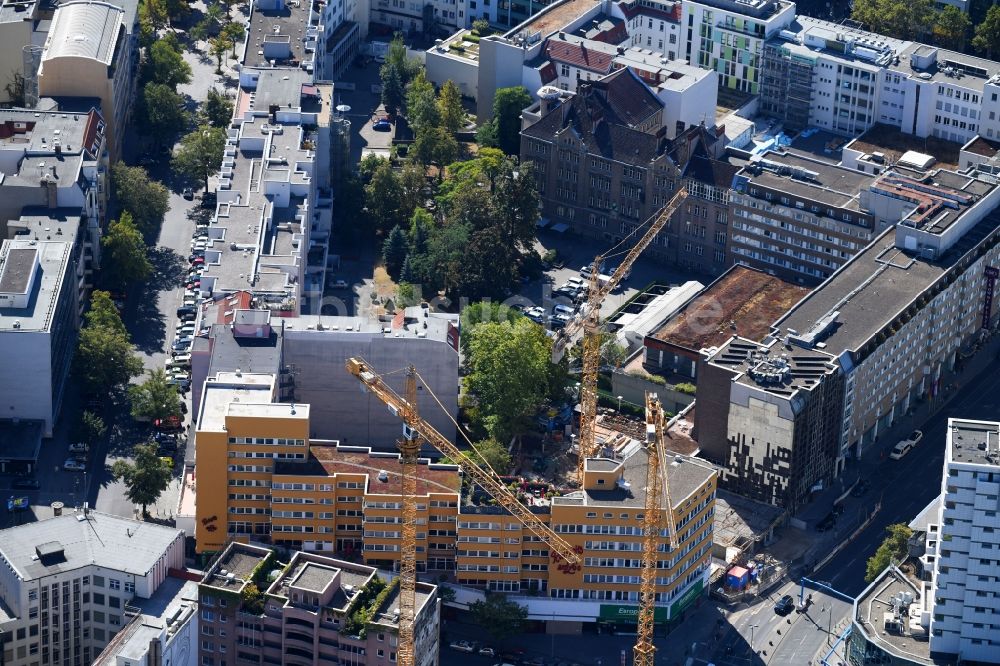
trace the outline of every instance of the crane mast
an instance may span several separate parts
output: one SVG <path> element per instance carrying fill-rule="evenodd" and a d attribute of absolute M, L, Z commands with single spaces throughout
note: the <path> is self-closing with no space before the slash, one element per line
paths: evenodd
<path fill-rule="evenodd" d="M 660 533 L 663 511 L 667 514 L 668 534 L 671 552 L 678 549 L 672 503 L 670 499 L 668 478 L 669 470 L 665 449 L 665 416 L 656 394 L 646 393 L 646 433 L 648 457 L 643 524 L 643 543 L 639 609 L 637 627 L 637 639 L 634 649 L 633 666 L 654 666 L 655 650 L 653 639 L 655 612 L 657 565 L 659 556 Z"/>
<path fill-rule="evenodd" d="M 631 249 L 605 284 L 600 285 L 599 268 L 603 261 L 604 255 L 597 256 L 594 261 L 589 281 L 588 297 L 580 318 L 565 328 L 553 346 L 553 360 L 557 362 L 577 331 L 583 328 L 582 355 L 582 369 L 580 387 L 580 403 L 581 407 L 578 476 L 582 484 L 584 460 L 596 454 L 595 430 L 597 410 L 597 386 L 600 367 L 600 351 L 601 343 L 599 314 L 602 301 L 621 281 L 639 256 L 666 225 L 671 217 L 679 208 L 688 195 L 686 189 L 681 188 L 659 212 L 645 233 Z"/>
<path fill-rule="evenodd" d="M 416 566 L 416 467 L 420 446 L 418 431 L 405 427 L 403 438 L 397 441 L 401 456 L 402 511 L 400 562 L 400 586 L 398 632 L 397 659 L 398 666 L 415 666 L 414 643 Z M 416 369 L 412 365 L 407 369 L 405 388 L 406 400 L 415 416 L 417 407 Z"/>
<path fill-rule="evenodd" d="M 582 563 L 581 555 L 568 543 L 520 502 L 517 498 L 492 471 L 484 469 L 464 455 L 461 450 L 417 414 L 415 396 L 411 400 L 402 398 L 362 359 L 355 357 L 347 360 L 347 370 L 358 379 L 396 415 L 400 417 L 408 429 L 419 433 L 413 433 L 414 438 L 419 436 L 453 460 L 466 459 L 462 464 L 462 470 L 506 510 L 567 563 L 578 565 Z M 401 548 L 415 548 L 415 543 L 404 540 Z"/>

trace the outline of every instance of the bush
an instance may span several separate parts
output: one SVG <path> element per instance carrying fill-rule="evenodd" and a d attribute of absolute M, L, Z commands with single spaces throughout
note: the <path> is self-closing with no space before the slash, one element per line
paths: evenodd
<path fill-rule="evenodd" d="M 555 262 L 558 258 L 558 254 L 555 249 L 551 249 L 546 251 L 542 258 L 543 262 L 551 264 Z"/>
<path fill-rule="evenodd" d="M 473 33 L 469 33 L 463 37 L 464 41 L 472 43 L 479 43 L 480 39 L 479 35 Z"/>
<path fill-rule="evenodd" d="M 673 386 L 677 392 L 689 395 L 696 395 L 696 388 L 694 384 L 688 383 L 679 383 Z"/>
<path fill-rule="evenodd" d="M 464 53 L 465 49 L 465 47 L 460 44 L 454 43 L 453 43 L 449 45 L 449 49 L 455 51 L 459 53 Z"/>
<path fill-rule="evenodd" d="M 666 380 L 662 377 L 657 375 L 653 375 L 641 369 L 636 369 L 627 371 L 627 375 L 639 378 L 664 387 L 666 384 Z"/>

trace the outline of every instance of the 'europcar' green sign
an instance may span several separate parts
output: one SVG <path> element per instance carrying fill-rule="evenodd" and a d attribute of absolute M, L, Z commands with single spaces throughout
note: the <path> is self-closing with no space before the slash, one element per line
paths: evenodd
<path fill-rule="evenodd" d="M 669 616 L 667 607 L 656 606 L 654 612 L 654 622 L 665 622 L 669 619 L 675 619 L 703 592 L 703 580 L 700 580 L 690 588 L 676 601 L 669 608 Z M 637 623 L 639 610 L 638 606 L 626 605 L 609 605 L 601 604 L 600 609 L 599 620 L 604 622 L 632 624 Z"/>
<path fill-rule="evenodd" d="M 637 623 L 639 610 L 637 606 L 615 605 L 602 605 L 600 607 L 600 614 L 599 619 L 605 622 L 631 624 Z M 668 607 L 656 606 L 654 612 L 654 622 L 666 622 L 668 619 Z"/>

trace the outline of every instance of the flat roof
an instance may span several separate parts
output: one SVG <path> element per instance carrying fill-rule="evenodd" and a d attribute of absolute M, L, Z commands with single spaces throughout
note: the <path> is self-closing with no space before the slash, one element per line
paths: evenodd
<path fill-rule="evenodd" d="M 230 405 L 237 403 L 249 403 L 258 406 L 270 404 L 272 399 L 275 376 L 270 374 L 263 374 L 227 372 L 219 372 L 214 377 L 209 377 L 204 386 L 197 429 L 203 431 L 222 432 L 225 427 L 225 417 L 229 412 Z"/>
<path fill-rule="evenodd" d="M 692 299 L 649 337 L 696 351 L 703 348 L 720 345 L 735 334 L 755 340 L 761 340 L 767 335 L 774 320 L 809 293 L 809 289 L 753 268 L 738 265 L 731 268 Z M 735 321 L 735 328 L 729 323 Z"/>
<path fill-rule="evenodd" d="M 955 267 L 966 254 L 973 251 L 1000 226 L 1000 210 L 994 209 L 968 231 L 937 260 L 930 261 L 895 246 L 895 228 L 889 228 L 774 324 L 775 331 L 782 336 L 790 329 L 796 330 L 800 336 L 822 327 L 824 333 L 816 339 L 825 344 L 826 351 L 836 356 L 845 351 L 857 351 L 911 303 L 915 298 L 928 289 L 946 272 Z M 834 312 L 839 313 L 833 322 L 826 321 Z"/>
<path fill-rule="evenodd" d="M 400 603 L 399 599 L 401 593 L 400 586 L 396 585 L 373 615 L 371 622 L 398 628 L 398 617 L 394 611 L 399 608 Z M 415 615 L 419 615 L 425 605 L 434 593 L 435 586 L 429 583 L 417 582 L 415 588 L 415 599 L 414 603 Z"/>
<path fill-rule="evenodd" d="M 91 565 L 144 577 L 160 559 L 171 544 L 185 534 L 180 530 L 88 510 L 85 518 L 83 513 L 65 513 L 61 516 L 26 524 L 0 531 L 0 554 L 24 581 L 31 580 Z M 42 545 L 56 554 L 46 562 L 39 556 L 39 549 Z"/>
<path fill-rule="evenodd" d="M 618 464 L 622 464 L 622 478 L 624 482 L 606 490 L 581 489 L 560 497 L 552 497 L 552 505 L 576 505 L 600 507 L 619 507 L 640 508 L 645 505 L 646 492 L 645 488 L 648 463 L 648 454 L 645 448 L 636 447 L 632 454 L 620 461 L 593 459 L 586 461 L 589 467 L 597 466 L 600 471 L 612 471 Z M 675 509 L 718 473 L 710 463 L 698 458 L 667 454 L 668 476 L 671 498 Z"/>
<path fill-rule="evenodd" d="M 949 462 L 980 465 L 986 465 L 1000 468 L 1000 423 L 994 422 L 954 419 L 949 419 L 948 442 L 948 448 Z"/>
<path fill-rule="evenodd" d="M 369 447 L 345 446 L 334 442 L 311 440 L 309 450 L 309 458 L 304 461 L 275 460 L 273 476 L 319 476 L 326 477 L 343 474 L 366 475 L 366 492 L 370 495 L 400 495 L 402 491 L 402 466 L 399 454 L 391 452 L 373 452 Z M 430 493 L 461 493 L 461 479 L 458 466 L 432 463 L 427 459 L 421 458 L 416 466 L 417 480 L 417 494 L 424 495 Z M 385 482 L 379 479 L 381 472 L 385 472 Z"/>
<path fill-rule="evenodd" d="M 876 123 L 860 136 L 849 142 L 844 148 L 856 150 L 868 154 L 879 152 L 885 154 L 885 164 L 895 164 L 908 150 L 932 155 L 936 160 L 934 166 L 954 169 L 959 166 L 960 144 L 931 136 L 923 138 L 904 133 L 894 126 Z"/>
<path fill-rule="evenodd" d="M 791 348 L 773 341 L 768 345 L 762 345 L 758 342 L 734 336 L 709 358 L 711 363 L 739 374 L 735 381 L 749 387 L 762 389 L 772 394 L 790 398 L 799 390 L 810 390 L 819 384 L 822 377 L 834 371 L 833 356 L 823 351 L 796 347 Z"/>
<path fill-rule="evenodd" d="M 243 66 L 248 67 L 256 67 L 267 66 L 271 58 L 267 57 L 265 43 L 273 41 L 287 41 L 290 49 L 290 57 L 285 59 L 277 59 L 276 64 L 284 64 L 293 60 L 301 63 L 305 57 L 304 41 L 313 4 L 309 2 L 293 2 L 286 0 L 281 2 L 282 8 L 278 10 L 261 8 L 258 3 L 253 3 L 248 31 L 249 37 L 246 47 Z"/>
<path fill-rule="evenodd" d="M 214 324 L 209 331 L 209 338 L 212 342 L 211 347 L 211 358 L 208 376 L 223 372 L 232 372 L 238 370 L 245 373 L 275 375 L 279 373 L 281 357 L 281 326 L 272 326 L 268 337 L 234 337 L 231 326 L 224 324 Z"/>
<path fill-rule="evenodd" d="M 268 588 L 268 594 L 290 599 L 290 588 L 295 587 L 321 593 L 339 574 L 339 585 L 326 605 L 332 608 L 345 609 L 359 589 L 364 586 L 377 575 L 377 570 L 372 567 L 311 553 L 296 551 L 286 569 Z M 353 592 L 347 593 L 348 586 Z"/>
<path fill-rule="evenodd" d="M 25 294 L 29 289 L 29 281 L 39 255 L 37 246 L 25 244 L 7 245 L 7 252 L 0 257 L 0 293 Z"/>
<path fill-rule="evenodd" d="M 553 32 L 564 28 L 575 20 L 594 8 L 602 4 L 600 0 L 561 0 L 546 7 L 506 33 L 503 37 L 510 38 L 522 33 L 528 36 L 538 32 L 543 39 Z"/>
<path fill-rule="evenodd" d="M 5 260 L 9 255 L 10 250 L 30 249 L 36 253 L 40 264 L 34 290 L 29 294 L 27 307 L 19 308 L 12 307 L 0 308 L 0 331 L 45 331 L 49 330 L 73 251 L 72 243 L 57 241 L 4 240 L 0 253 L 0 261 Z M 15 266 L 15 272 L 8 278 L 4 269 L 4 278 L 12 286 L 18 286 L 22 284 L 24 264 L 33 254 L 29 252 L 16 252 L 14 260 L 19 263 Z"/>
<path fill-rule="evenodd" d="M 863 212 L 858 200 L 859 195 L 874 179 L 873 175 L 839 166 L 826 161 L 790 152 L 769 151 L 753 159 L 738 172 L 752 183 L 774 191 L 788 193 L 806 200 L 813 201 L 829 206 Z"/>
<path fill-rule="evenodd" d="M 950 84 L 960 87 L 982 90 L 987 80 L 1000 73 L 1000 62 L 975 57 L 920 43 L 911 43 L 899 54 L 899 63 L 892 66 L 891 70 L 907 73 L 922 80 Z M 936 61 L 929 68 L 915 68 L 911 61 L 910 55 L 927 56 L 936 51 Z M 955 72 L 960 72 L 962 77 L 955 76 Z"/>
<path fill-rule="evenodd" d="M 917 610 L 927 602 L 921 598 L 921 583 L 910 579 L 898 568 L 890 565 L 857 598 L 854 605 L 854 629 L 861 632 L 868 642 L 895 656 L 921 665 L 952 664 L 954 660 L 931 656 L 929 640 L 925 631 L 913 632 L 910 623 L 910 608 Z M 905 606 L 901 613 L 903 632 L 885 630 L 885 613 L 895 614 L 894 599 L 899 599 L 901 595 L 910 595 L 911 605 Z M 919 624 L 919 611 L 916 618 Z"/>
<path fill-rule="evenodd" d="M 202 585 L 226 589 L 240 589 L 248 581 L 250 574 L 272 553 L 269 549 L 233 541 L 214 562 L 201 581 Z"/>
<path fill-rule="evenodd" d="M 293 318 L 285 318 L 282 322 L 286 331 L 313 331 L 345 334 L 352 333 L 381 334 L 387 337 L 428 339 L 444 342 L 448 341 L 449 332 L 459 325 L 459 315 L 447 313 L 433 312 L 420 306 L 413 306 L 392 314 L 382 315 L 377 318 L 354 316 L 304 315 Z"/>

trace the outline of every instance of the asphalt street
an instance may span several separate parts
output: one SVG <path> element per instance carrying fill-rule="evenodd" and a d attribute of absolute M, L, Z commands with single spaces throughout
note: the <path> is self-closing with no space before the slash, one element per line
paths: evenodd
<path fill-rule="evenodd" d="M 881 510 L 871 524 L 846 548 L 821 569 L 813 573 L 812 578 L 831 581 L 836 589 L 855 596 L 864 589 L 865 563 L 881 543 L 886 526 L 896 523 L 907 523 L 941 492 L 946 428 L 948 417 L 995 420 L 1000 412 L 1000 373 L 995 372 L 998 364 L 991 356 L 988 361 L 984 359 L 972 359 L 972 363 L 990 363 L 989 368 L 963 386 L 947 405 L 928 420 L 922 428 L 924 436 L 919 446 L 901 460 L 895 461 L 886 458 L 879 466 L 878 474 L 873 479 L 875 486 L 869 495 L 874 500 L 880 498 Z M 895 441 L 884 441 L 882 447 L 891 447 Z"/>

